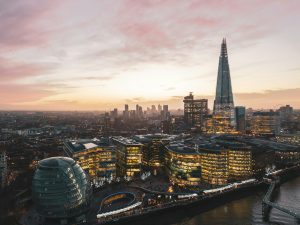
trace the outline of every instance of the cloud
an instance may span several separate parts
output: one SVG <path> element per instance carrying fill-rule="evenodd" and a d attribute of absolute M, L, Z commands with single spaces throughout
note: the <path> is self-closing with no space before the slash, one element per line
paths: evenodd
<path fill-rule="evenodd" d="M 260 108 L 277 108 L 282 105 L 290 104 L 296 108 L 300 108 L 300 100 L 295 96 L 300 96 L 300 88 L 296 88 L 292 89 L 270 90 L 269 90 L 259 93 L 239 93 L 235 95 L 236 99 L 236 103 L 243 104 L 249 107 Z"/>
<path fill-rule="evenodd" d="M 109 76 L 91 76 L 83 77 L 84 79 L 88 80 L 92 80 L 107 81 L 113 79 L 115 76 L 115 74 L 113 74 Z"/>
<path fill-rule="evenodd" d="M 37 85 L 13 84 L 0 84 L 0 91 L 1 89 L 0 100 L 1 104 L 6 105 L 10 105 L 10 106 L 21 103 L 35 101 L 45 97 L 55 94 L 55 92 L 48 89 L 48 86 Z"/>
<path fill-rule="evenodd" d="M 12 60 L 5 59 L 0 57 L 0 74 L 1 78 L 0 83 L 3 82 L 8 82 L 17 80 L 29 77 L 32 77 L 45 74 L 46 73 L 53 69 L 54 69 L 54 65 L 37 63 L 29 63 Z"/>
<path fill-rule="evenodd" d="M 36 47 L 45 43 L 49 40 L 50 33 L 43 27 L 40 23 L 42 19 L 47 17 L 51 11 L 57 7 L 60 1 L 56 0 L 44 0 L 46 1 L 30 0 L 23 1 L 15 0 L 8 1 L 0 1 L 0 31 L 1 29 L 0 38 L 0 51 L 7 50 L 13 50 L 30 47 Z"/>

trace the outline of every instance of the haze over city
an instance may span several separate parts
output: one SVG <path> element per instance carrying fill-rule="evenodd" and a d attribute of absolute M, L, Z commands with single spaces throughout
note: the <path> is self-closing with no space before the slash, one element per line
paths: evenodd
<path fill-rule="evenodd" d="M 110 110 L 115 107 L 122 108 L 126 104 L 132 107 L 136 104 L 147 106 L 154 104 L 168 104 L 171 109 L 182 108 L 182 100 L 191 90 L 198 98 L 207 98 L 211 109 L 215 93 L 220 43 L 224 36 L 227 40 L 230 68 L 235 104 L 256 108 L 274 109 L 289 103 L 295 108 L 300 108 L 300 80 L 299 73 L 300 31 L 295 27 L 300 18 L 300 2 L 296 0 L 286 1 L 177 1 L 168 0 L 78 1 L 63 1 L 54 0 L 36 1 L 32 0 L 20 1 L 0 1 L 0 76 L 0 109 L 5 110 Z"/>

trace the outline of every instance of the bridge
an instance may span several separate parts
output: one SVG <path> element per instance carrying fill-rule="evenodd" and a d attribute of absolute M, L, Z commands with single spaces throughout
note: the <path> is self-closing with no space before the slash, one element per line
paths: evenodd
<path fill-rule="evenodd" d="M 286 208 L 276 203 L 272 202 L 271 201 L 271 197 L 277 185 L 278 183 L 279 185 L 279 180 L 278 178 L 276 179 L 271 181 L 270 184 L 269 188 L 266 194 L 263 199 L 262 204 L 262 213 L 265 220 L 268 216 L 271 209 L 274 208 L 279 210 L 289 215 L 295 217 L 299 222 L 300 220 L 300 214 Z"/>

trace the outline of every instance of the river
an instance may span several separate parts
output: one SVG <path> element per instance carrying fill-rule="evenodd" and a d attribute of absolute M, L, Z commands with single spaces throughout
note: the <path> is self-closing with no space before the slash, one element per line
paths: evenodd
<path fill-rule="evenodd" d="M 228 203 L 206 212 L 183 219 L 179 222 L 173 223 L 172 222 L 169 224 L 176 225 L 245 225 L 287 225 L 300 224 L 300 222 L 298 222 L 292 217 L 276 209 L 272 209 L 269 217 L 268 221 L 263 221 L 262 214 L 262 206 L 261 202 L 265 192 L 259 192 L 259 193 L 237 200 Z M 273 201 L 281 205 L 292 209 L 296 212 L 300 213 L 300 177 L 298 177 L 285 183 L 281 185 L 281 187 L 274 192 L 274 196 Z"/>

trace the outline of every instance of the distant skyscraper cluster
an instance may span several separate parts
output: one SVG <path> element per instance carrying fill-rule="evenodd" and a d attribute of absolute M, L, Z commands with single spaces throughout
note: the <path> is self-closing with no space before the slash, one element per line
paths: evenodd
<path fill-rule="evenodd" d="M 137 104 L 135 108 L 135 110 L 129 110 L 129 108 L 128 104 L 125 104 L 125 107 L 123 113 L 123 119 L 126 120 L 135 120 L 140 119 L 153 117 L 160 116 L 162 121 L 167 120 L 170 118 L 170 113 L 168 107 L 168 105 L 164 105 L 162 106 L 159 104 L 156 109 L 156 105 L 152 105 L 150 109 L 150 107 L 147 107 L 147 110 L 144 111 L 142 107 L 143 106 L 141 106 Z"/>

